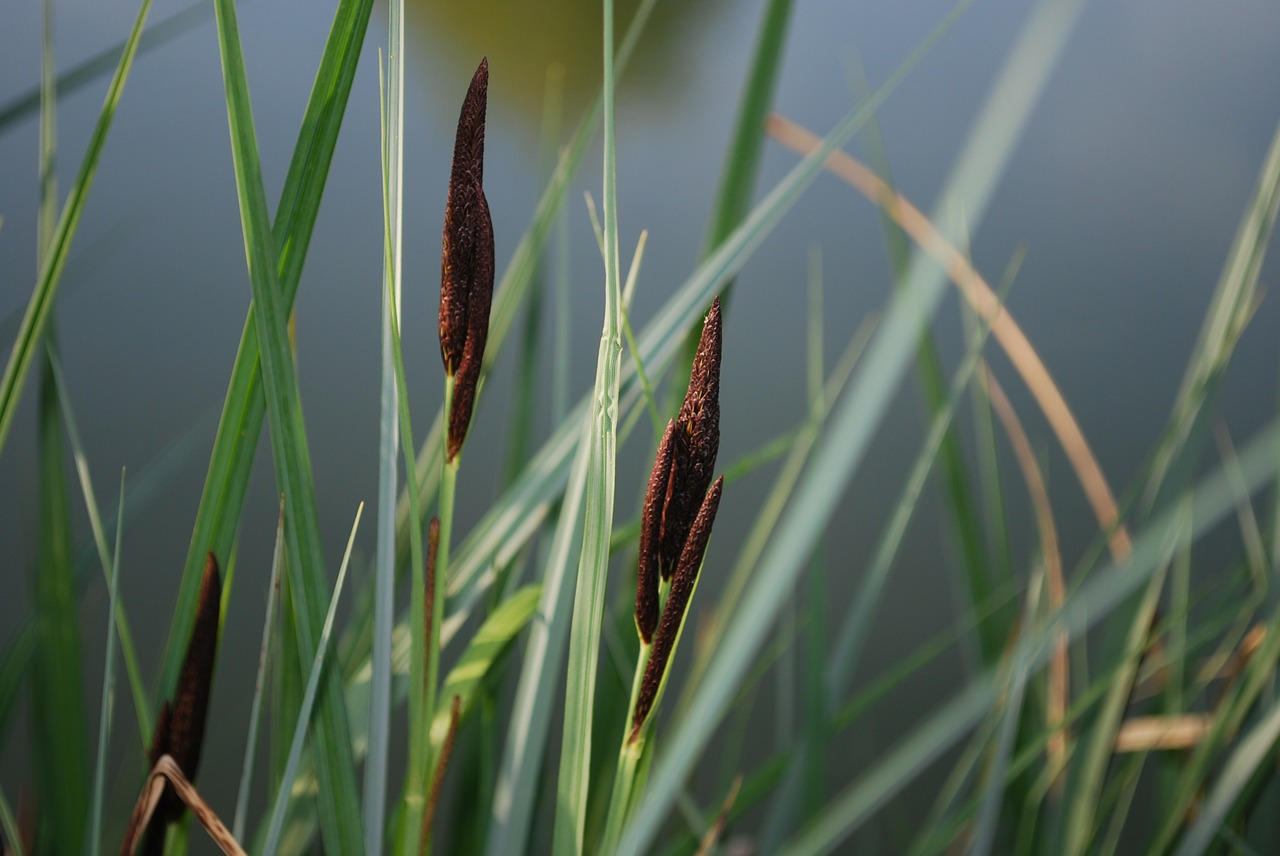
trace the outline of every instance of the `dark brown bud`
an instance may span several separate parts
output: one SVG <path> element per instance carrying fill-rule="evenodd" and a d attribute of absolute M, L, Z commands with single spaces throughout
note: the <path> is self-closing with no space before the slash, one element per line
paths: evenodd
<path fill-rule="evenodd" d="M 663 507 L 671 466 L 675 421 L 670 420 L 658 449 L 648 485 L 642 510 L 637 577 L 637 589 L 635 618 L 638 631 L 645 644 L 650 643 L 658 622 L 659 610 L 659 549 Z"/>
<path fill-rule="evenodd" d="M 653 707 L 692 594 L 695 587 L 722 493 L 723 477 L 719 477 L 706 494 L 691 526 L 674 572 L 671 588 L 654 638 L 652 650 L 643 675 L 629 739 L 634 742 Z"/>
<path fill-rule="evenodd" d="M 472 413 L 487 336 L 495 270 L 492 221 L 483 188 L 484 137 L 488 79 L 487 58 L 481 62 L 471 82 L 459 116 L 443 231 L 441 294 L 439 313 L 439 329 L 442 358 L 447 376 L 455 378 L 454 398 L 448 420 L 447 459 L 453 460 L 462 446 Z"/>
<path fill-rule="evenodd" d="M 218 639 L 221 599 L 221 585 L 218 564 L 211 551 L 207 556 L 197 603 L 194 625 L 172 703 L 165 701 L 158 718 L 150 751 L 150 762 L 153 767 L 163 754 L 171 755 L 188 780 L 194 780 L 199 765 Z M 178 820 L 183 810 L 183 804 L 171 787 L 167 787 L 154 816 L 152 834 L 159 834 L 159 826 Z"/>
<path fill-rule="evenodd" d="M 663 578 L 670 578 L 680 557 L 692 521 L 712 479 L 719 443 L 719 396 L 722 337 L 720 302 L 717 296 L 709 309 L 692 366 L 689 385 L 676 421 L 671 469 L 664 503 L 659 555 Z"/>

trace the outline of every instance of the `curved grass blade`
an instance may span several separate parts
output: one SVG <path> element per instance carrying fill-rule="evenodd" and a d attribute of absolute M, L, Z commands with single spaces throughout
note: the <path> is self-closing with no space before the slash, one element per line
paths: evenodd
<path fill-rule="evenodd" d="M 262 378 L 270 421 L 270 434 L 277 484 L 285 499 L 285 529 L 298 647 L 303 663 L 319 656 L 323 650 L 316 632 L 326 610 L 322 592 L 328 588 L 317 516 L 317 504 L 294 365 L 287 332 L 288 314 L 278 282 L 276 245 L 271 235 L 234 6 L 231 0 L 217 0 L 216 12 L 237 188 L 250 277 L 255 303 L 255 324 L 261 349 Z M 318 809 L 327 850 L 358 855 L 364 847 L 354 767 L 339 674 L 334 670 L 327 675 L 315 725 L 315 748 L 321 784 Z"/>
<path fill-rule="evenodd" d="M 294 781 L 323 668 L 334 618 L 347 572 L 352 547 L 363 510 L 362 502 L 357 509 L 347 545 L 314 654 L 283 778 L 272 805 L 264 856 L 273 856 L 278 849 L 284 817 L 284 808 L 293 789 Z M 318 745 L 314 754 L 322 754 L 325 747 Z M 355 810 L 355 806 L 348 806 L 348 810 Z"/>

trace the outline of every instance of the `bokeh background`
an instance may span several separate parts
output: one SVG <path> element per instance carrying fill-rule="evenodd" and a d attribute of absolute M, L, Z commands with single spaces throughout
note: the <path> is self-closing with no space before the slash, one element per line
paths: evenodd
<path fill-rule="evenodd" d="M 1027 253 L 1007 302 L 1056 377 L 1118 492 L 1137 475 L 1168 413 L 1230 242 L 1280 115 L 1280 4 L 1263 0 L 1120 0 L 1089 5 L 970 246 L 977 267 L 995 282 L 1018 251 Z M 211 6 L 136 60 L 62 284 L 56 317 L 64 370 L 100 501 L 110 506 L 124 466 L 134 487 L 148 471 L 156 491 L 133 511 L 124 539 L 121 590 L 148 674 L 159 661 L 218 414 L 249 298 Z M 405 174 L 405 346 L 416 425 L 424 431 L 439 401 L 441 382 L 435 327 L 440 229 L 454 123 L 464 87 L 482 54 L 491 68 L 486 175 L 501 269 L 531 218 L 548 155 L 539 148 L 549 66 L 561 69 L 565 140 L 598 88 L 600 8 L 591 0 L 420 0 L 409 7 Z M 761 13 L 761 0 L 694 0 L 661 4 L 620 87 L 618 106 L 619 217 L 624 260 L 645 228 L 650 238 L 631 318 L 641 326 L 695 267 Z M 385 7 L 377 7 L 296 303 L 298 360 L 328 556 L 335 569 L 357 502 L 376 496 L 381 246 L 377 53 L 385 43 Z M 821 177 L 756 254 L 739 279 L 726 327 L 721 460 L 723 467 L 789 430 L 803 417 L 807 278 L 811 251 L 822 253 L 828 365 L 863 320 L 884 308 L 891 286 L 881 224 L 872 206 L 834 178 Z M 1010 0 L 979 0 L 890 97 L 878 117 L 897 186 L 928 211 L 1032 4 Z M 794 11 L 775 109 L 823 134 L 856 103 L 859 68 L 878 86 L 952 7 L 950 2 L 805 0 Z M 240 757 L 265 598 L 276 513 L 269 447 L 263 442 L 245 518 L 202 779 L 215 805 L 231 805 Z M 238 8 L 269 200 L 277 198 L 333 9 L 310 0 L 245 0 Z M 928 494 L 907 538 L 858 683 L 865 682 L 944 626 L 964 621 L 951 542 L 934 495 Z M 840 509 L 825 547 L 832 616 L 842 614 L 923 437 L 921 397 L 909 381 Z M 36 276 L 37 115 L 0 127 L 0 328 L 6 353 Z M 0 460 L 0 645 L 25 613 L 35 547 L 34 383 Z M 581 192 L 600 193 L 598 140 L 585 161 L 568 201 L 572 400 L 590 389 L 601 320 L 603 274 Z M 1246 437 L 1275 411 L 1280 316 L 1267 300 L 1246 334 L 1224 388 L 1221 408 L 1233 434 Z M 515 349 L 511 347 L 477 411 L 459 490 L 458 535 L 463 535 L 500 488 Z M 992 360 L 1046 460 L 1068 569 L 1096 535 L 1086 504 L 1034 405 L 998 353 Z M 851 737 L 850 764 L 883 745 L 959 683 L 973 658 L 960 648 L 921 673 Z M 136 10 L 133 0 L 62 0 L 55 5 L 57 68 L 69 69 L 124 39 Z M 0 111 L 33 91 L 40 77 L 40 3 L 0 4 Z M 727 491 L 707 565 L 703 604 L 714 598 L 774 471 L 768 466 Z M 58 160 L 64 192 L 76 170 L 108 81 L 105 75 L 59 99 Z M 82 603 L 90 708 L 96 712 L 106 592 L 95 582 Z M 634 514 L 653 446 L 642 429 L 621 453 L 618 515 Z M 21 717 L 0 748 L 0 775 L 12 799 L 25 770 Z M 934 333 L 950 366 L 963 349 L 961 318 L 953 295 L 940 311 Z M 767 146 L 758 187 L 767 191 L 797 159 L 774 143 Z M 140 751 L 122 706 L 111 758 L 127 767 Z M 1016 560 L 1025 571 L 1035 542 L 1029 520 L 1014 501 Z M 778 719 L 765 691 L 756 725 L 769 740 Z M 183 12 L 191 0 L 156 0 L 152 23 Z M 549 368 L 537 434 L 550 431 Z M 357 541 L 362 564 L 373 549 L 368 522 Z"/>

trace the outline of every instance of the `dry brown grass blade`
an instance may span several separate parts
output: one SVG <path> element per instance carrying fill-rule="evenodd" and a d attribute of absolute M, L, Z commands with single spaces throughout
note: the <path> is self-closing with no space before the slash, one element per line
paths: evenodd
<path fill-rule="evenodd" d="M 730 812 L 737 798 L 743 779 L 740 773 L 734 780 L 714 823 L 708 828 L 701 841 L 695 856 L 707 856 L 712 850 L 722 833 Z"/>
<path fill-rule="evenodd" d="M 1036 351 L 992 289 L 958 249 L 939 233 L 928 218 L 863 164 L 845 152 L 832 152 L 824 166 L 885 210 L 902 229 L 943 265 L 953 283 L 991 330 L 1035 398 L 1068 457 L 1103 531 L 1111 533 L 1108 542 L 1115 559 L 1125 559 L 1131 552 L 1131 540 L 1126 527 L 1119 522 L 1118 507 L 1108 483 L 1065 399 Z M 818 148 L 822 141 L 804 128 L 776 114 L 767 121 L 768 134 L 790 149 L 805 156 Z"/>
<path fill-rule="evenodd" d="M 158 759 L 151 771 L 131 817 L 120 852 L 121 856 L 132 856 L 138 842 L 165 791 L 166 782 L 184 803 L 222 852 L 231 856 L 248 856 L 243 849 L 189 780 L 185 777 L 172 756 L 165 754 Z"/>
<path fill-rule="evenodd" d="M 1179 750 L 1193 747 L 1208 733 L 1214 721 L 1211 714 L 1184 714 L 1173 716 L 1159 716 L 1135 717 L 1125 721 L 1118 732 L 1115 745 L 1115 753 L 1126 753 L 1162 750 Z"/>
<path fill-rule="evenodd" d="M 1060 548 L 1047 488 L 1027 435 L 1010 402 L 989 368 L 984 363 L 982 376 L 988 398 L 1009 439 L 1028 490 L 1040 535 L 1045 568 L 1046 588 L 1049 608 L 1056 611 L 1066 599 Z M 1047 752 L 1055 777 L 1065 767 L 1068 737 L 1064 724 L 1069 693 L 1068 637 L 1064 631 L 1055 636 L 1054 649 L 1049 666 L 1049 690 L 1046 704 L 1047 724 L 1050 730 Z"/>

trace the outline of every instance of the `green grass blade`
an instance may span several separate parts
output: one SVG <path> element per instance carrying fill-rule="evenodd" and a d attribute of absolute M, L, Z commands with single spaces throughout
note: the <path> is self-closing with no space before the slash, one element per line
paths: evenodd
<path fill-rule="evenodd" d="M 280 509 L 268 591 L 268 596 L 253 699 L 251 706 L 245 752 L 232 827 L 232 835 L 238 841 L 244 841 L 249 798 L 261 718 L 262 700 L 266 690 L 265 683 L 269 659 L 271 634 L 277 607 L 277 599 L 284 560 L 283 508 Z"/>
<path fill-rule="evenodd" d="M 288 311 L 278 282 L 276 246 L 270 231 L 248 89 L 232 0 L 218 0 L 216 11 L 237 188 L 250 278 L 255 302 L 255 317 L 277 484 L 285 499 L 285 527 L 289 574 L 294 582 L 295 618 L 299 652 L 305 663 L 321 652 L 317 631 L 326 609 L 322 592 L 328 588 L 318 523 L 316 499 L 295 370 L 287 332 Z M 354 768 L 339 675 L 334 669 L 325 680 L 314 729 L 320 781 L 319 812 L 327 850 L 345 854 L 359 854 L 364 846 Z"/>
<path fill-rule="evenodd" d="M 71 565 L 70 519 L 56 382 L 46 358 L 40 382 L 38 471 L 39 477 L 37 555 L 33 588 L 38 625 L 37 660 L 33 683 L 35 750 L 42 788 L 40 803 L 49 814 L 41 828 L 40 851 L 77 853 L 83 850 L 90 795 L 89 756 L 82 685 L 81 644 Z"/>
<path fill-rule="evenodd" d="M 564 733 L 557 791 L 553 851 L 560 856 L 584 853 L 592 751 L 592 732 L 597 673 L 614 506 L 617 429 L 622 346 L 620 317 L 622 300 L 617 229 L 613 2 L 604 0 L 604 62 L 603 87 L 604 167 L 602 201 L 604 211 L 605 309 L 591 410 L 591 423 L 585 489 L 583 535 L 570 636 Z"/>
<path fill-rule="evenodd" d="M 905 288 L 892 304 L 844 400 L 836 406 L 829 429 L 759 565 L 770 572 L 760 576 L 738 610 L 688 712 L 668 740 L 666 752 L 654 765 L 649 792 L 639 806 L 619 851 L 623 856 L 636 856 L 651 843 L 679 787 L 728 705 L 801 568 L 862 458 L 912 354 L 919 331 L 937 307 L 945 286 L 943 270 L 918 255 Z M 979 224 L 998 179 L 1072 26 L 1079 4 L 1075 2 L 1040 3 L 979 118 L 937 208 L 941 215 L 934 218 L 945 236 L 959 230 L 956 213 L 963 211 L 969 223 Z M 825 159 L 830 142 L 813 154 Z"/>
<path fill-rule="evenodd" d="M 89 856 L 99 856 L 102 830 L 102 809 L 105 786 L 106 752 L 110 736 L 112 712 L 114 702 L 115 622 L 110 619 L 116 614 L 120 557 L 124 520 L 125 474 L 122 469 L 116 529 L 115 547 L 109 583 L 107 634 L 105 645 L 105 659 L 99 723 L 97 751 L 92 799 L 92 809 L 88 845 Z"/>
<path fill-rule="evenodd" d="M 583 421 L 577 452 L 560 511 L 544 573 L 538 613 L 540 620 L 532 624 L 507 730 L 507 736 L 495 792 L 488 852 L 490 856 L 523 851 L 529 832 L 550 725 L 552 703 L 559 686 L 559 677 L 569 630 L 574 590 L 569 570 L 581 533 L 581 504 L 585 489 L 590 422 Z"/>
<path fill-rule="evenodd" d="M 0 450 L 4 446 L 33 358 L 42 341 L 61 276 L 86 201 L 94 180 L 98 163 L 114 118 L 116 109 L 135 56 L 141 31 L 150 7 L 150 0 L 143 0 L 110 85 L 78 174 L 65 203 L 46 252 L 42 254 L 36 286 L 29 300 L 27 309 L 0 382 Z"/>
<path fill-rule="evenodd" d="M 266 411 L 259 360 L 260 356 L 255 307 L 249 308 L 217 432 L 184 569 L 160 681 L 160 695 L 168 693 L 178 677 L 184 645 L 172 642 L 189 637 L 206 551 L 225 557 L 232 551 Z M 283 309 L 292 307 L 373 4 L 373 0 L 340 0 L 298 135 L 273 226 Z"/>
<path fill-rule="evenodd" d="M 1273 757 L 1274 748 L 1280 737 L 1280 702 L 1272 705 L 1260 722 L 1242 739 L 1231 754 L 1216 782 L 1175 852 L 1175 856 L 1192 856 L 1205 852 L 1214 842 L 1222 826 L 1259 767 Z"/>
<path fill-rule="evenodd" d="M 320 681 L 337 606 L 340 598 L 348 567 L 352 547 L 363 510 L 363 502 L 357 509 L 347 545 L 317 644 L 310 670 L 281 785 L 277 792 L 271 810 L 267 842 L 263 852 L 267 856 L 273 856 L 278 849 L 284 817 L 284 808 L 293 789 L 293 784 L 302 752 L 303 745 Z M 316 752 L 323 752 L 324 746 L 318 746 Z M 348 810 L 354 810 L 355 806 L 348 806 Z"/>
<path fill-rule="evenodd" d="M 388 0 L 388 87 L 383 100 L 383 168 L 385 251 L 383 279 L 382 348 L 376 538 L 374 577 L 374 611 L 369 731 L 363 790 L 363 814 L 366 853 L 382 853 L 382 829 L 386 810 L 387 768 L 391 707 L 391 640 L 395 614 L 394 608 L 396 507 L 398 488 L 399 409 L 391 326 L 401 306 L 404 97 L 404 0 Z"/>

